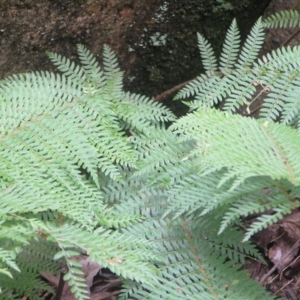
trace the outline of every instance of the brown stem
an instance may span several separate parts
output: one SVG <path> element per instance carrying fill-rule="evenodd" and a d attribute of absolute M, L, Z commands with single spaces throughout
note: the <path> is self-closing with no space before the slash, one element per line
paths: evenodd
<path fill-rule="evenodd" d="M 63 278 L 64 274 L 62 271 L 60 274 L 59 284 L 58 285 L 56 294 L 54 300 L 60 300 L 63 292 L 64 285 L 65 283 Z"/>
<path fill-rule="evenodd" d="M 165 91 L 157 96 L 153 98 L 153 101 L 157 102 L 161 102 L 163 101 L 169 96 L 173 94 L 179 90 L 193 80 L 190 80 L 183 83 L 177 85 L 166 91 Z"/>
<path fill-rule="evenodd" d="M 299 34 L 300 30 L 299 28 L 297 31 L 293 33 L 290 37 L 281 44 L 280 47 L 282 47 L 288 44 L 293 38 Z"/>

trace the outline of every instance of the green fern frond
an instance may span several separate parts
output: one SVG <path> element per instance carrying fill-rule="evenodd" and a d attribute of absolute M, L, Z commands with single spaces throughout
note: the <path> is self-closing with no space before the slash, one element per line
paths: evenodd
<path fill-rule="evenodd" d="M 110 76 L 108 80 L 106 85 L 105 90 L 108 93 L 106 94 L 110 94 L 114 97 L 117 97 L 119 100 L 122 96 L 123 92 L 123 73 L 121 72 L 115 72 L 117 73 L 110 74 Z"/>
<path fill-rule="evenodd" d="M 211 220 L 207 225 L 208 218 L 202 221 L 202 224 L 197 224 L 197 228 L 193 227 L 192 220 L 182 218 L 171 223 L 157 219 L 155 212 L 151 212 L 152 218 L 146 222 L 146 224 L 137 230 L 136 234 L 144 234 L 157 243 L 157 248 L 159 255 L 165 260 L 157 266 L 162 274 L 159 286 L 155 288 L 131 284 L 123 295 L 121 295 L 121 299 L 139 298 L 140 299 L 214 299 L 218 298 L 239 299 L 246 297 L 250 299 L 274 299 L 264 289 L 259 287 L 258 283 L 247 281 L 247 275 L 242 271 L 238 269 L 240 265 L 226 262 L 226 258 L 231 257 L 236 261 L 243 261 L 243 256 L 239 254 L 245 251 L 259 256 L 252 246 L 248 247 L 241 244 L 241 233 L 233 234 L 233 239 L 226 244 L 226 240 L 216 236 L 215 226 L 212 227 L 208 226 L 217 220 Z M 247 286 L 247 292 L 243 291 Z M 235 248 L 231 248 L 233 243 Z M 238 248 L 238 243 L 242 248 Z"/>
<path fill-rule="evenodd" d="M 222 52 L 220 56 L 220 63 L 219 61 L 220 70 L 225 74 L 230 73 L 235 63 L 238 56 L 240 45 L 240 36 L 238 27 L 235 18 L 226 34 L 225 40 L 223 46 Z"/>
<path fill-rule="evenodd" d="M 275 213 L 271 215 L 263 215 L 257 218 L 257 221 L 251 225 L 249 229 L 247 231 L 243 240 L 246 241 L 250 239 L 254 234 L 264 229 L 280 220 L 286 215 L 291 213 L 291 207 L 288 205 L 280 205 L 282 206 L 277 206 L 275 210 L 274 208 Z"/>
<path fill-rule="evenodd" d="M 191 102 L 184 102 L 189 106 L 191 110 L 195 110 L 203 107 L 212 106 L 217 104 L 221 102 L 227 94 L 228 88 L 226 85 L 228 81 L 226 77 L 222 77 L 218 75 L 210 75 L 212 76 L 206 75 L 197 78 L 197 80 L 193 81 L 189 84 L 176 96 L 175 100 L 187 97 L 187 95 L 195 95 L 195 100 Z"/>
<path fill-rule="evenodd" d="M 2 248 L 0 248 L 0 259 L 4 264 L 17 271 L 21 271 L 15 262 L 15 256 L 17 255 L 12 255 L 14 254 L 10 251 L 5 250 Z M 8 271 L 4 272 L 4 271 L 2 273 L 7 275 L 8 274 L 12 274 Z M 10 276 L 11 278 L 11 275 Z"/>
<path fill-rule="evenodd" d="M 210 78 L 207 74 L 201 74 L 200 76 L 188 83 L 185 87 L 180 90 L 174 98 L 174 100 L 185 99 L 183 98 L 188 98 L 195 95 L 199 89 L 199 86 L 205 86 L 206 81 Z"/>
<path fill-rule="evenodd" d="M 265 100 L 260 111 L 260 118 L 267 120 L 280 120 L 281 123 L 287 124 L 291 123 L 298 117 L 297 102 L 298 97 L 295 97 L 298 91 L 298 85 L 299 77 L 298 70 L 300 61 L 299 60 L 299 53 L 300 47 L 288 48 L 274 51 L 264 57 L 255 64 L 254 67 L 257 71 L 256 71 L 258 82 L 262 85 L 263 89 L 267 91 Z"/>
<path fill-rule="evenodd" d="M 101 88 L 105 85 L 106 81 L 104 74 L 94 56 L 84 45 L 79 44 L 78 46 L 77 44 L 77 49 L 80 61 L 87 77 L 87 80 L 90 81 L 91 86 L 93 86 L 97 88 Z"/>
<path fill-rule="evenodd" d="M 177 121 L 172 127 L 176 134 L 182 134 L 181 141 L 195 139 L 197 142 L 197 149 L 198 153 L 203 155 L 199 157 L 206 174 L 211 172 L 220 170 L 225 167 L 230 175 L 228 179 L 233 178 L 237 176 L 245 179 L 252 176 L 269 176 L 273 179 L 287 179 L 294 184 L 298 184 L 300 179 L 298 169 L 298 151 L 297 149 L 300 145 L 300 136 L 296 131 L 279 124 L 272 123 L 267 121 L 263 123 L 255 120 L 238 116 L 232 116 L 225 113 L 214 110 L 208 110 L 204 111 L 198 111 Z M 292 140 L 295 148 L 286 145 Z M 206 126 L 209 121 L 210 127 Z"/>
<path fill-rule="evenodd" d="M 0 268 L 0 274 L 5 275 L 11 278 L 13 278 L 11 272 L 6 268 Z M 2 291 L 1 290 L 1 286 L 0 289 L 0 294 Z"/>
<path fill-rule="evenodd" d="M 183 88 L 175 97 L 176 100 L 194 96 L 194 101 L 187 103 L 191 110 L 201 109 L 205 106 L 214 106 L 225 100 L 224 109 L 230 112 L 234 112 L 244 105 L 250 106 L 252 98 L 256 91 L 254 84 L 259 78 L 258 76 L 259 70 L 251 69 L 252 65 L 257 58 L 263 42 L 263 31 L 264 27 L 260 19 L 252 29 L 239 54 L 239 32 L 235 21 L 234 20 L 227 32 L 220 60 L 220 71 L 214 66 L 209 73 L 203 74 Z M 210 50 L 204 51 L 207 42 L 201 40 L 203 45 L 201 49 L 205 58 L 204 60 L 208 66 Z"/>
<path fill-rule="evenodd" d="M 76 299 L 81 300 L 86 300 L 90 299 L 88 288 L 87 288 L 84 276 L 85 275 L 83 271 L 82 270 L 82 265 L 71 256 L 75 255 L 74 251 L 65 251 L 63 250 L 61 254 L 65 259 L 67 263 L 68 268 L 68 272 L 64 275 L 63 279 L 67 282 L 70 287 L 71 290 Z"/>
<path fill-rule="evenodd" d="M 255 24 L 247 37 L 247 38 L 241 50 L 238 60 L 236 64 L 236 67 L 241 68 L 246 68 L 251 66 L 251 65 L 257 57 L 262 46 L 264 41 L 264 25 L 260 18 Z"/>
<path fill-rule="evenodd" d="M 298 11 L 294 10 L 285 10 L 271 15 L 270 17 L 266 18 L 263 22 L 264 26 L 268 28 L 273 28 L 292 27 L 299 27 L 300 23 L 300 15 Z"/>
<path fill-rule="evenodd" d="M 217 60 L 214 54 L 214 52 L 211 45 L 202 35 L 198 33 L 197 35 L 198 39 L 198 45 L 202 59 L 202 61 L 204 68 L 208 74 L 214 74 L 214 73 L 217 69 Z"/>
<path fill-rule="evenodd" d="M 155 260 L 156 256 L 150 251 L 151 247 L 151 242 L 141 238 L 120 233 L 122 232 L 108 230 L 108 229 L 99 227 L 95 232 L 88 232 L 76 227 L 66 224 L 62 227 L 56 228 L 52 226 L 47 231 L 52 240 L 65 248 L 68 247 L 70 250 L 83 249 L 88 253 L 91 260 L 98 262 L 101 265 L 108 268 L 114 272 L 121 275 L 126 278 L 133 279 L 139 282 L 151 283 L 151 280 L 156 278 L 154 267 L 148 262 Z M 121 245 L 123 246 L 116 247 L 116 245 Z"/>
<path fill-rule="evenodd" d="M 59 269 L 59 265 L 55 265 L 53 262 L 53 250 L 57 248 L 49 243 L 48 242 L 46 246 L 42 243 L 38 243 L 37 241 L 31 240 L 29 245 L 23 248 L 20 252 L 16 257 L 16 262 L 21 270 L 17 272 L 12 270 L 12 278 L 5 275 L 0 274 L 0 284 L 3 288 L 5 295 L 5 290 L 10 290 L 11 295 L 15 294 L 20 298 L 25 294 L 29 297 L 33 299 L 41 299 L 38 292 L 43 290 L 48 292 L 53 293 L 52 288 L 38 277 L 39 272 L 42 271 L 52 273 L 56 273 Z M 1 300 L 3 295 L 1 293 Z"/>
<path fill-rule="evenodd" d="M 61 55 L 50 52 L 46 52 L 48 56 L 52 62 L 57 68 L 60 71 L 66 76 L 67 76 L 74 82 L 75 82 L 80 85 L 81 84 L 86 80 L 84 69 L 81 66 L 77 65 L 73 62 L 65 57 L 61 56 Z"/>
<path fill-rule="evenodd" d="M 299 92 L 297 88 L 299 84 L 299 78 L 297 75 L 297 77 L 293 82 L 294 86 L 295 87 L 290 89 L 283 100 L 283 107 L 280 122 L 287 125 L 299 124 L 299 119 L 300 112 L 299 97 L 298 99 Z M 299 125 L 298 126 L 298 132 L 299 130 Z"/>
<path fill-rule="evenodd" d="M 137 165 L 138 170 L 132 175 L 137 178 L 146 176 L 149 183 L 154 184 L 163 183 L 165 187 L 172 183 L 173 180 L 176 176 L 174 172 L 170 178 L 167 170 L 181 173 L 181 169 L 177 167 L 178 160 L 185 160 L 186 155 L 188 155 L 188 151 L 191 147 L 190 143 L 179 143 L 176 136 L 162 129 L 148 135 L 145 143 L 139 145 L 139 139 L 133 140 L 133 143 L 137 144 L 137 148 L 139 151 L 139 161 Z M 168 147 L 164 146 L 168 145 Z"/>
<path fill-rule="evenodd" d="M 130 179 L 130 186 L 117 186 L 112 191 L 112 186 L 104 192 L 109 198 L 109 202 L 119 203 L 118 208 L 120 212 L 131 212 L 142 211 L 145 216 L 145 221 L 130 228 L 130 232 L 136 236 L 146 237 L 157 244 L 157 255 L 165 260 L 157 265 L 162 275 L 159 287 L 138 286 L 131 282 L 121 299 L 139 298 L 144 299 L 214 299 L 215 295 L 222 296 L 226 295 L 230 299 L 239 299 L 243 297 L 243 282 L 248 284 L 246 275 L 238 270 L 238 266 L 233 267 L 233 262 L 238 263 L 244 261 L 245 257 L 253 257 L 261 261 L 262 257 L 250 243 L 241 243 L 243 234 L 239 232 L 232 232 L 233 228 L 229 228 L 221 235 L 217 234 L 223 215 L 216 217 L 216 211 L 201 217 L 198 211 L 190 212 L 207 194 L 207 181 L 197 190 L 198 194 L 193 195 L 196 204 L 186 208 L 186 213 L 190 216 L 169 219 L 168 217 L 161 219 L 167 207 L 173 204 L 175 196 L 167 199 L 168 189 L 164 191 L 160 186 L 157 190 L 141 189 L 141 187 L 149 184 Z M 253 296 L 249 295 L 249 299 L 254 299 L 262 297 L 272 298 L 262 289 L 257 289 L 258 285 L 254 283 L 251 289 Z M 190 194 L 178 194 L 178 202 L 183 201 L 182 207 L 189 201 Z M 190 182 L 196 185 L 201 183 L 201 178 L 192 178 L 190 171 Z M 226 278 L 222 278 L 221 274 L 228 274 L 228 272 L 233 275 L 232 282 Z M 241 278 L 245 278 L 239 282 L 239 287 L 232 284 Z M 208 193 L 207 202 L 215 201 Z M 223 263 L 229 258 L 233 261 L 229 264 Z M 225 292 L 222 287 L 221 280 L 227 288 Z M 174 186 L 180 185 L 180 181 L 175 181 Z M 239 192 L 242 198 L 243 186 Z M 211 188 L 215 188 L 216 183 L 212 183 Z M 219 271 L 214 274 L 214 268 Z M 262 187 L 260 192 L 264 195 Z M 183 175 L 182 182 L 186 179 Z M 216 284 L 219 290 L 215 290 Z"/>
<path fill-rule="evenodd" d="M 267 178 L 260 178 L 260 184 L 256 184 L 257 178 L 252 178 L 252 185 L 253 187 L 252 194 L 249 188 L 249 193 L 241 194 L 241 197 L 236 202 L 232 202 L 232 204 L 229 209 L 225 213 L 223 219 L 221 223 L 220 232 L 221 232 L 226 228 L 235 223 L 241 216 L 246 217 L 252 214 L 260 214 L 266 211 L 271 211 L 282 205 L 282 203 L 285 203 L 285 207 L 287 211 L 289 210 L 291 211 L 296 204 L 295 198 L 294 194 L 299 192 L 299 187 L 294 186 L 288 182 L 284 181 L 273 181 Z M 245 188 L 247 189 L 250 183 L 245 183 L 245 185 L 241 186 L 241 189 Z M 243 200 L 248 199 L 246 206 Z M 261 188 L 256 191 L 256 186 Z M 291 194 L 286 192 L 292 190 Z M 265 190 L 269 191 L 266 193 L 264 193 Z"/>
<path fill-rule="evenodd" d="M 249 105 L 251 99 L 255 93 L 256 89 L 253 83 L 255 82 L 256 76 L 251 72 L 246 72 L 243 70 L 237 70 L 231 75 L 228 81 L 230 80 L 230 84 L 225 85 L 229 91 L 228 96 L 224 105 L 224 110 L 228 111 L 228 112 L 232 113 L 238 110 L 241 106 L 245 105 Z M 222 80 L 227 84 L 226 80 Z"/>
<path fill-rule="evenodd" d="M 108 45 L 104 45 L 103 57 L 104 73 L 107 78 L 110 78 L 115 74 L 119 72 L 120 72 L 120 67 L 119 69 L 117 58 L 115 54 Z"/>
<path fill-rule="evenodd" d="M 115 55 L 107 46 L 104 51 L 104 73 L 90 52 L 79 44 L 78 51 L 83 66 L 79 67 L 69 60 L 56 54 L 48 53 L 51 59 L 63 74 L 54 74 L 46 72 L 25 74 L 8 78 L 0 82 L 0 131 L 1 135 L 0 152 L 1 219 L 0 240 L 5 242 L 0 245 L 1 272 L 0 277 L 1 285 L 20 295 L 27 292 L 31 299 L 38 299 L 37 289 L 40 287 L 46 290 L 44 282 L 41 286 L 36 277 L 40 270 L 58 271 L 63 261 L 68 265 L 69 272 L 66 276 L 77 298 L 87 299 L 87 291 L 78 266 L 71 258 L 82 251 L 89 253 L 91 258 L 125 278 L 152 285 L 157 281 L 157 270 L 152 263 L 159 260 L 152 251 L 154 244 L 146 239 L 132 236 L 126 229 L 142 221 L 140 214 L 120 213 L 103 203 L 103 182 L 113 182 L 120 185 L 125 178 L 125 170 L 134 170 L 137 156 L 135 146 L 125 132 L 126 126 L 137 138 L 156 129 L 164 128 L 163 122 L 176 119 L 171 112 L 148 98 L 123 92 L 122 75 L 118 68 Z M 27 280 L 16 289 L 14 280 L 19 280 L 24 274 L 28 275 Z M 53 259 L 55 253 L 55 258 L 62 257 L 55 263 Z M 32 257 L 36 260 L 34 266 L 31 262 Z M 97 241 L 95 245 L 90 241 Z M 14 279 L 9 278 L 10 273 Z"/>

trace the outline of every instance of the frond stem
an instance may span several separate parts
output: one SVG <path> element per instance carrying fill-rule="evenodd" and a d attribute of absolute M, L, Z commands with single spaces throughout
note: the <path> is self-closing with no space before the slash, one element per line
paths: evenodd
<path fill-rule="evenodd" d="M 63 290 L 65 283 L 64 279 L 63 278 L 64 275 L 62 271 L 60 274 L 59 284 L 58 285 L 56 294 L 54 300 L 60 300 L 62 295 Z"/>
<path fill-rule="evenodd" d="M 195 246 L 194 245 L 192 238 L 193 238 L 191 233 L 189 229 L 188 228 L 187 224 L 183 217 L 180 218 L 182 226 L 184 230 L 185 235 L 189 244 L 195 260 L 198 266 L 199 270 L 207 284 L 208 284 L 211 295 L 215 296 L 214 297 L 214 299 L 219 300 L 219 298 L 217 294 L 215 292 L 212 285 L 211 284 L 209 278 L 204 269 L 199 257 L 199 255 L 197 255 L 197 250 Z"/>

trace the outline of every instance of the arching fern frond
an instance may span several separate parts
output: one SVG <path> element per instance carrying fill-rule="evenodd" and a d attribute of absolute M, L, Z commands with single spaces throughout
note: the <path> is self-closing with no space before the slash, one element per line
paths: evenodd
<path fill-rule="evenodd" d="M 134 169 L 136 162 L 136 151 L 124 127 L 124 122 L 129 123 L 131 132 L 142 133 L 145 123 L 149 132 L 161 127 L 164 121 L 174 120 L 174 115 L 168 110 L 150 100 L 123 91 L 122 76 L 118 68 L 115 55 L 107 46 L 104 51 L 104 73 L 101 69 L 95 59 L 85 47 L 78 45 L 79 55 L 83 66 L 77 66 L 69 60 L 56 54 L 48 53 L 49 57 L 63 74 L 53 74 L 48 72 L 32 73 L 11 77 L 0 82 L 0 171 L 0 217 L 1 221 L 0 240 L 1 284 L 20 296 L 25 290 L 26 284 L 31 299 L 38 299 L 34 294 L 40 286 L 36 278 L 40 268 L 51 271 L 48 257 L 54 266 L 53 258 L 55 253 L 60 253 L 54 258 L 59 258 L 68 264 L 69 272 L 66 277 L 78 299 L 87 299 L 87 292 L 85 284 L 82 280 L 78 264 L 72 262 L 72 257 L 81 252 L 90 253 L 90 258 L 126 278 L 150 284 L 156 280 L 156 273 L 151 262 L 158 260 L 150 250 L 153 246 L 149 241 L 131 236 L 130 232 L 122 233 L 125 227 L 140 221 L 138 215 L 124 214 L 119 218 L 115 211 L 103 203 L 102 181 L 122 182 L 124 178 L 124 169 Z M 45 264 L 36 260 L 36 268 L 26 269 L 23 264 L 22 256 L 29 252 L 27 244 L 35 246 L 31 253 L 35 259 L 39 250 L 50 243 L 42 256 Z M 25 275 L 28 280 L 16 288 L 13 281 Z M 123 257 L 124 263 L 114 263 Z M 130 104 L 134 108 L 131 115 L 129 111 Z M 36 244 L 31 240 L 39 240 Z M 9 278 L 10 273 L 14 279 Z"/>
<path fill-rule="evenodd" d="M 281 27 L 279 28 L 286 27 L 299 27 L 300 23 L 300 15 L 298 11 L 294 10 L 285 10 L 271 15 L 270 17 L 266 18 L 263 22 L 264 26 L 268 28 L 276 28 Z"/>
<path fill-rule="evenodd" d="M 208 109 L 205 111 L 198 111 L 182 118 L 170 127 L 178 134 L 182 134 L 182 141 L 193 139 L 196 140 L 197 145 L 196 150 L 205 173 L 208 173 L 226 168 L 229 175 L 228 179 L 233 178 L 239 178 L 242 180 L 252 176 L 269 176 L 273 179 L 287 179 L 291 182 L 296 185 L 300 183 L 298 148 L 300 147 L 300 137 L 298 132 L 282 125 L 269 122 L 260 122 L 253 119 L 234 116 L 216 110 Z M 292 139 L 293 145 L 288 144 Z M 209 128 L 205 125 L 209 123 Z"/>
<path fill-rule="evenodd" d="M 288 204 L 277 205 L 277 206 L 274 210 L 274 214 L 270 215 L 263 214 L 257 218 L 257 221 L 253 223 L 247 231 L 244 237 L 243 241 L 249 240 L 254 234 L 264 229 L 280 220 L 286 215 L 290 214 L 291 212 L 291 208 L 289 204 L 287 203 Z"/>

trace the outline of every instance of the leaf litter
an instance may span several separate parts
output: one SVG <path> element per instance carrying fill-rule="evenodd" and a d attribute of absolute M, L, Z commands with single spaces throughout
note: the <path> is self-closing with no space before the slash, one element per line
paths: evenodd
<path fill-rule="evenodd" d="M 294 210 L 290 215 L 286 216 L 278 222 L 255 234 L 252 238 L 252 240 L 265 255 L 266 265 L 256 261 L 248 261 L 246 266 L 248 269 L 252 278 L 258 281 L 263 285 L 271 292 L 275 295 L 287 300 L 295 300 L 300 299 L 300 217 L 300 213 L 298 210 Z M 255 218 L 251 220 L 251 222 L 255 221 Z"/>

